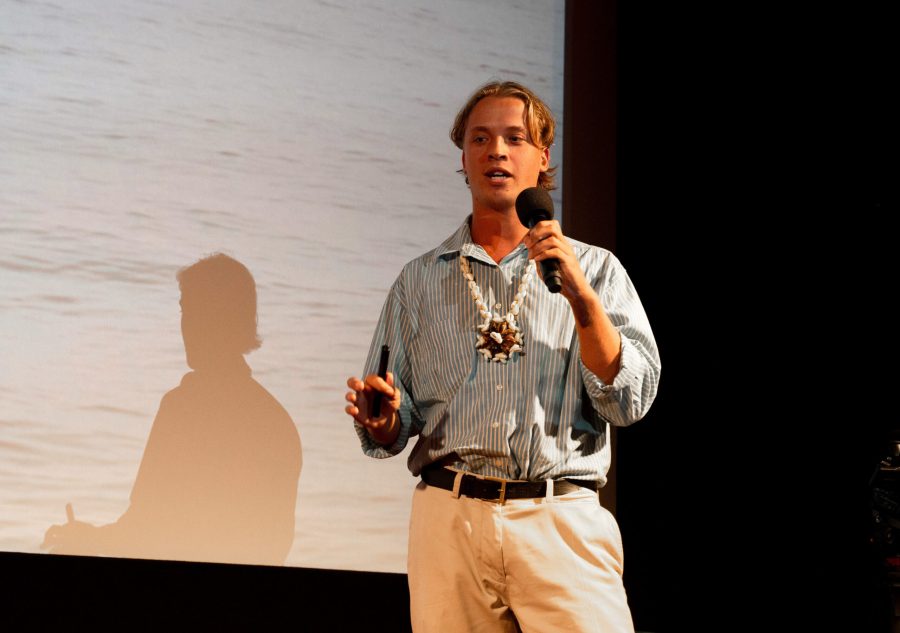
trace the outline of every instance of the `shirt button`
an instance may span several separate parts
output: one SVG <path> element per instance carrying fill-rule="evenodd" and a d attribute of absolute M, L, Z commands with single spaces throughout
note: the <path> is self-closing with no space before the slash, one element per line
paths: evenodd
<path fill-rule="evenodd" d="M 503 460 L 499 459 L 495 459 L 494 462 L 495 466 L 500 467 L 503 465 Z"/>
<path fill-rule="evenodd" d="M 498 428 L 500 425 L 500 423 L 495 421 L 495 422 L 492 423 L 492 427 L 494 428 Z"/>
<path fill-rule="evenodd" d="M 496 387 L 497 390 L 499 391 L 503 389 L 504 388 L 502 384 L 497 384 Z"/>
<path fill-rule="evenodd" d="M 502 306 L 500 302 L 496 303 L 494 307 L 499 310 Z"/>

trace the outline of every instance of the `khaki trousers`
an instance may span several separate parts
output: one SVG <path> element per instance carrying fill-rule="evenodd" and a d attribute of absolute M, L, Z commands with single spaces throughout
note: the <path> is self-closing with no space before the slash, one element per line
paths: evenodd
<path fill-rule="evenodd" d="M 414 633 L 456 633 L 506 632 L 545 633 L 564 632 L 633 633 L 634 629 L 622 581 L 623 554 L 621 537 L 615 518 L 599 503 L 597 494 L 586 489 L 555 497 L 509 500 L 505 504 L 453 496 L 451 492 L 420 483 L 414 492 L 410 524 L 408 564 L 412 625 Z"/>

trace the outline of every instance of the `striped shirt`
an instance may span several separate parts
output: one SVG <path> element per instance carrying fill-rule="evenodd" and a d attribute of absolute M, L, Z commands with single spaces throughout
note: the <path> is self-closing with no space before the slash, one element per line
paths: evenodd
<path fill-rule="evenodd" d="M 604 483 L 610 463 L 608 424 L 626 426 L 642 418 L 655 398 L 660 371 L 659 355 L 647 317 L 632 283 L 617 258 L 605 249 L 569 240 L 588 279 L 621 337 L 621 366 L 616 378 L 608 386 L 582 364 L 572 309 L 562 294 L 551 294 L 535 271 L 531 276 L 517 320 L 524 339 L 524 354 L 515 353 L 507 363 L 491 362 L 476 352 L 481 318 L 459 265 L 459 257 L 467 257 L 486 304 L 498 314 L 506 314 L 529 262 L 527 249 L 521 243 L 498 264 L 471 238 L 468 219 L 439 247 L 407 263 L 389 292 L 374 334 L 363 376 L 376 372 L 382 343 L 391 345 L 390 369 L 402 394 L 400 435 L 390 447 L 376 444 L 358 422 L 355 426 L 366 455 L 382 459 L 402 452 L 412 436 L 418 438 L 407 463 L 414 477 L 428 464 L 455 452 L 461 459 L 456 468 L 487 476 L 531 480 L 566 477 L 595 480 Z"/>

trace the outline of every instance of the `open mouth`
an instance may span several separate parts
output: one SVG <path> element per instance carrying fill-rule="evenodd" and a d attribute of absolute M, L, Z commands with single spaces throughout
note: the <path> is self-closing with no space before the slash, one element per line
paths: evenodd
<path fill-rule="evenodd" d="M 510 173 L 504 170 L 500 169 L 493 169 L 485 172 L 485 176 L 492 182 L 503 182 L 507 179 L 512 177 Z"/>

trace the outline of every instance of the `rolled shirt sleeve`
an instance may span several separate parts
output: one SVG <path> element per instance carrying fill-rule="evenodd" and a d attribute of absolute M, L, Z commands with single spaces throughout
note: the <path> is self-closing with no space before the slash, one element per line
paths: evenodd
<path fill-rule="evenodd" d="M 592 372 L 579 360 L 583 382 L 593 409 L 603 420 L 616 426 L 627 426 L 639 420 L 647 413 L 657 393 L 661 365 L 657 346 L 645 312 L 631 281 L 621 264 L 612 254 L 608 254 L 606 260 L 606 275 L 598 275 L 594 286 L 601 298 L 607 314 L 621 335 L 620 369 L 611 384 L 607 384 Z"/>

